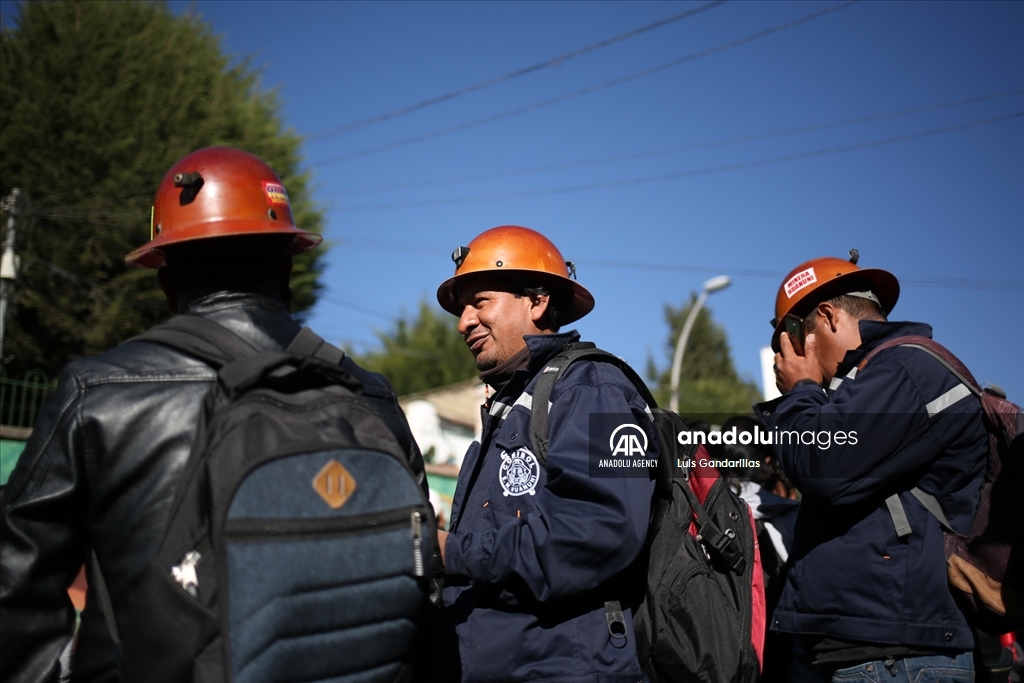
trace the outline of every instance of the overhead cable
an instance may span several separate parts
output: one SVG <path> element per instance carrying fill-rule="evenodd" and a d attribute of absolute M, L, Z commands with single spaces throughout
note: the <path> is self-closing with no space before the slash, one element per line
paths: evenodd
<path fill-rule="evenodd" d="M 548 68 L 557 67 L 572 59 L 687 18 L 724 4 L 727 0 L 717 0 L 677 14 L 627 32 L 524 68 L 409 105 L 387 112 L 337 126 L 308 136 L 309 141 L 318 142 L 385 121 L 437 104 Z"/>
<path fill-rule="evenodd" d="M 618 269 L 652 270 L 674 272 L 708 273 L 723 274 L 735 277 L 754 277 L 778 279 L 785 275 L 784 271 L 757 269 L 747 269 L 724 266 L 702 266 L 673 263 L 666 263 L 577 258 L 573 261 L 578 265 Z M 972 289 L 1002 291 L 1024 291 L 1024 280 L 950 278 L 922 278 L 900 277 L 901 284 L 912 286 Z M 442 257 L 450 250 L 442 246 L 357 238 L 341 238 L 340 243 L 347 247 L 366 250 Z"/>
<path fill-rule="evenodd" d="M 877 114 L 868 115 L 832 122 L 813 124 L 778 130 L 707 141 L 574 161 L 468 175 L 340 190 L 328 196 L 374 193 L 442 185 L 582 167 L 725 146 L 776 138 L 876 121 L 960 106 L 1016 95 L 1024 94 L 1024 88 Z"/>
<path fill-rule="evenodd" d="M 556 104 L 614 86 L 652 75 L 676 66 L 745 44 L 769 35 L 798 26 L 830 13 L 844 9 L 854 4 L 860 0 L 848 0 L 846 2 L 823 9 L 793 21 L 777 25 L 742 38 L 678 58 L 657 66 L 600 83 L 558 96 L 472 121 L 432 131 L 401 140 L 312 162 L 312 166 L 317 167 L 362 157 L 412 144 L 450 133 L 458 132 Z"/>
<path fill-rule="evenodd" d="M 358 205 L 342 206 L 337 209 L 344 212 L 376 211 L 486 202 L 549 195 L 564 194 L 635 185 L 728 172 L 777 164 L 810 158 L 856 151 L 995 123 L 1018 118 L 1024 115 L 1024 110 L 1010 114 L 865 142 L 789 154 L 761 159 L 681 171 L 624 179 L 498 194 Z"/>

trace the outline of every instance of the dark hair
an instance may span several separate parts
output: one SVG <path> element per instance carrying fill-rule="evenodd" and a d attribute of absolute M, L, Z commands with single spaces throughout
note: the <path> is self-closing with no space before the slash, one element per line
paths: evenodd
<path fill-rule="evenodd" d="M 518 299 L 525 296 L 533 298 L 541 296 L 548 296 L 548 304 L 544 315 L 538 323 L 539 328 L 558 332 L 561 326 L 562 314 L 568 293 L 566 288 L 553 282 L 528 281 L 518 277 L 513 277 L 509 282 L 511 291 Z"/>
<path fill-rule="evenodd" d="M 244 291 L 265 289 L 271 286 L 288 283 L 278 283 L 282 265 L 289 256 L 294 238 L 290 235 L 276 234 L 246 235 L 204 239 L 177 243 L 162 248 L 169 277 L 174 288 L 182 295 L 208 283 L 218 283 L 230 288 Z"/>
<path fill-rule="evenodd" d="M 876 302 L 863 297 L 847 294 L 842 294 L 827 301 L 837 308 L 841 309 L 855 318 L 863 320 L 888 320 L 880 305 Z M 813 331 L 816 327 L 816 304 L 804 318 L 804 327 L 807 332 Z"/>

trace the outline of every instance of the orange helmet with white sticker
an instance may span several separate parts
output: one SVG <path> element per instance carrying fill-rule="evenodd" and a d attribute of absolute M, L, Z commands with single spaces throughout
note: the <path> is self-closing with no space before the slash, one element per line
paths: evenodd
<path fill-rule="evenodd" d="M 243 150 L 227 147 L 210 147 L 193 152 L 179 161 L 168 171 L 157 191 L 152 211 L 151 241 L 124 257 L 127 262 L 143 267 L 158 268 L 164 264 L 162 247 L 188 241 L 219 237 L 260 234 L 284 234 L 294 236 L 292 252 L 297 254 L 317 246 L 323 240 L 319 234 L 302 230 L 295 225 L 287 192 L 279 177 L 262 159 Z"/>
<path fill-rule="evenodd" d="M 847 260 L 833 257 L 817 258 L 800 264 L 785 277 L 777 293 L 775 307 L 775 316 L 770 322 L 774 329 L 771 346 L 777 350 L 781 333 L 785 328 L 784 318 L 789 314 L 804 317 L 819 303 L 844 294 L 857 294 L 875 300 L 887 316 L 896 304 L 900 291 L 898 280 L 890 273 L 884 270 L 859 268 L 856 264 L 860 256 L 856 250 L 851 250 L 851 258 Z"/>

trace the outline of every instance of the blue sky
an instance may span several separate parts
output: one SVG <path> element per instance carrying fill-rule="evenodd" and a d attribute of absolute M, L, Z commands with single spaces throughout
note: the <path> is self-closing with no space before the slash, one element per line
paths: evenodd
<path fill-rule="evenodd" d="M 681 2 L 199 2 L 170 2 L 173 11 L 195 10 L 211 23 L 230 55 L 251 56 L 266 86 L 280 92 L 286 124 L 307 138 L 302 150 L 327 220 L 326 292 L 308 322 L 328 338 L 361 352 L 375 346 L 375 332 L 434 296 L 437 285 L 454 271 L 449 252 L 491 226 L 523 224 L 551 236 L 597 300 L 596 310 L 577 324 L 582 334 L 643 369 L 649 354 L 666 364 L 664 304 L 678 304 L 712 275 L 729 274 L 734 284 L 708 299 L 714 318 L 725 327 L 739 371 L 760 381 L 758 349 L 769 342 L 775 294 L 784 274 L 806 259 L 859 249 L 862 266 L 886 268 L 901 280 L 904 291 L 891 318 L 929 322 L 937 339 L 959 355 L 981 380 L 1001 384 L 1018 403 L 1024 395 L 1024 2 L 729 2 L 551 65 L 549 60 L 706 4 Z M 543 69 L 359 128 L 350 125 L 544 62 Z M 836 10 L 787 28 L 788 24 L 830 7 Z M 729 46 L 778 26 L 780 30 Z"/>

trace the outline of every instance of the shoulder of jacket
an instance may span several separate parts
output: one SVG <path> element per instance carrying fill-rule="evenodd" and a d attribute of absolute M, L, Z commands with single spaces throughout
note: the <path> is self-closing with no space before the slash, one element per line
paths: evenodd
<path fill-rule="evenodd" d="M 646 405 L 640 393 L 629 378 L 615 362 L 586 359 L 581 359 L 569 366 L 553 387 L 551 401 L 555 401 L 564 393 L 581 388 L 588 388 L 598 391 L 613 391 L 620 392 L 628 398 L 636 397 L 638 401 Z"/>
<path fill-rule="evenodd" d="M 947 377 L 956 379 L 948 368 L 926 351 L 909 345 L 898 345 L 883 350 L 877 353 L 864 368 L 862 372 L 867 372 L 874 367 L 902 368 L 905 372 L 916 380 L 943 380 Z"/>
<path fill-rule="evenodd" d="M 878 383 L 888 391 L 896 390 L 891 372 L 905 377 L 909 385 L 914 387 L 915 402 L 926 405 L 948 391 L 961 385 L 961 380 L 941 362 L 922 349 L 904 345 L 890 347 L 880 352 L 857 374 L 857 378 L 870 384 Z M 890 374 L 870 373 L 873 367 L 877 370 L 887 369 Z M 965 386 L 961 391 L 966 395 L 971 392 Z M 982 407 L 978 404 L 979 412 Z"/>
<path fill-rule="evenodd" d="M 176 349 L 157 343 L 145 341 L 127 341 L 99 355 L 75 360 L 66 365 L 65 371 L 73 375 L 81 386 L 118 382 L 175 380 L 192 381 L 213 381 L 217 372 L 204 362 Z"/>
<path fill-rule="evenodd" d="M 358 365 L 351 357 L 346 355 L 342 363 L 342 367 L 358 379 L 362 384 L 365 392 L 379 398 L 383 398 L 394 401 L 397 400 L 397 395 L 389 381 L 383 374 L 367 370 Z"/>

